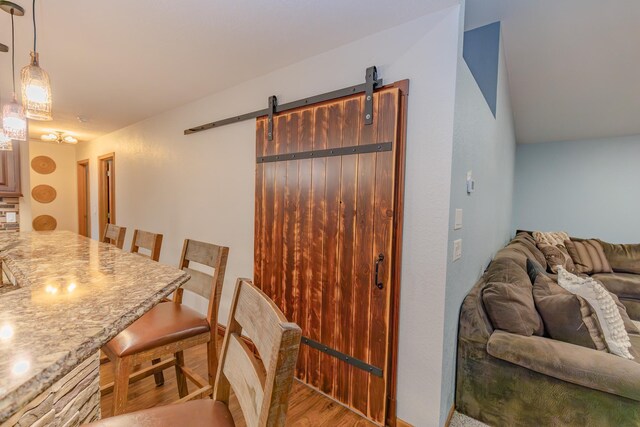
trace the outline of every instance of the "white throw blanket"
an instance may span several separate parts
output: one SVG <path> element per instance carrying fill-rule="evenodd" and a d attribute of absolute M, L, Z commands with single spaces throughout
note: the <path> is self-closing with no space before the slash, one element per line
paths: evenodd
<path fill-rule="evenodd" d="M 607 290 L 598 282 L 590 277 L 582 278 L 570 273 L 560 266 L 558 266 L 558 284 L 568 291 L 585 299 L 590 305 L 596 313 L 605 341 L 610 352 L 619 356 L 629 359 L 634 359 L 628 350 L 632 346 L 617 305 Z"/>

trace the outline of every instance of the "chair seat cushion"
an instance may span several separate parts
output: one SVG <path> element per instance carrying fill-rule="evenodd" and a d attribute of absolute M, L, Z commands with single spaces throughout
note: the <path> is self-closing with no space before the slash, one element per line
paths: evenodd
<path fill-rule="evenodd" d="M 183 305 L 172 302 L 164 302 L 157 305 L 106 344 L 108 350 L 120 357 L 127 356 L 192 337 L 210 331 L 209 325 L 205 316 Z"/>
<path fill-rule="evenodd" d="M 179 426 L 202 427 L 231 427 L 235 425 L 231 414 L 227 406 L 221 402 L 204 399 L 177 404 L 161 406 L 108 418 L 89 424 L 96 427 L 172 427 Z"/>
<path fill-rule="evenodd" d="M 640 275 L 628 273 L 612 273 L 608 274 L 596 274 L 591 277 L 599 281 L 611 292 L 622 298 L 631 299 L 640 299 Z"/>

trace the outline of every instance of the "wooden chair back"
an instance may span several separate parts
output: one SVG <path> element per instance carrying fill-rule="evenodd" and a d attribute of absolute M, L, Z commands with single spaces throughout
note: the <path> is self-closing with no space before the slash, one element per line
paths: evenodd
<path fill-rule="evenodd" d="M 207 316 L 214 338 L 217 331 L 217 321 L 222 289 L 225 275 L 229 249 L 228 247 L 186 239 L 184 243 L 179 267 L 191 276 L 190 280 L 177 290 L 174 297 L 174 302 L 181 303 L 184 289 L 196 293 L 209 301 Z M 192 263 L 199 264 L 213 269 L 212 274 L 208 274 L 199 270 L 192 268 Z"/>
<path fill-rule="evenodd" d="M 247 279 L 238 279 L 233 299 L 217 373 L 213 399 L 229 405 L 230 388 L 233 390 L 238 400 L 247 425 L 251 427 L 272 427 L 285 425 L 289 395 L 293 379 L 301 338 L 301 329 L 294 323 L 289 323 L 277 306 Z M 259 358 L 248 348 L 242 338 L 243 333 L 253 341 L 259 354 Z"/>
<path fill-rule="evenodd" d="M 158 261 L 159 259 L 163 238 L 162 234 L 148 232 L 146 231 L 135 229 L 131 245 L 131 249 L 130 252 L 149 258 L 154 261 Z M 148 254 L 139 251 L 141 249 L 148 252 Z"/>
<path fill-rule="evenodd" d="M 105 243 L 112 244 L 121 249 L 123 248 L 125 239 L 126 231 L 126 227 L 122 227 L 111 224 L 107 224 L 104 231 L 101 241 Z"/>

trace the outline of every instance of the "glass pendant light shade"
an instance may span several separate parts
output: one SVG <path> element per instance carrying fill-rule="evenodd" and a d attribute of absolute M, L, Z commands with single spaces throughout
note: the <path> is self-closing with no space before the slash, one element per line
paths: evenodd
<path fill-rule="evenodd" d="M 14 96 L 13 100 L 9 103 L 5 104 L 3 108 L 3 113 L 2 122 L 5 135 L 12 139 L 20 141 L 26 141 L 27 122 L 25 116 L 23 107 L 19 104 Z"/>
<path fill-rule="evenodd" d="M 31 63 L 23 68 L 21 72 L 22 92 L 22 101 L 25 112 L 27 118 L 37 120 L 47 121 L 52 119 L 52 102 L 50 81 L 47 73 L 39 65 L 38 52 L 31 52 Z"/>
<path fill-rule="evenodd" d="M 11 138 L 10 138 L 5 134 L 3 129 L 0 129 L 0 151 L 12 151 L 13 147 Z"/>

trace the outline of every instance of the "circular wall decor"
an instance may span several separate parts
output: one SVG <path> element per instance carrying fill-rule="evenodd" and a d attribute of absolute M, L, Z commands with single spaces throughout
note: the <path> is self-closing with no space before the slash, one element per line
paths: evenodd
<path fill-rule="evenodd" d="M 33 188 L 31 193 L 34 200 L 41 203 L 49 203 L 56 199 L 57 193 L 55 189 L 51 186 L 43 184 L 44 185 L 38 185 Z"/>
<path fill-rule="evenodd" d="M 39 231 L 48 231 L 55 230 L 57 226 L 57 222 L 55 218 L 49 215 L 40 215 L 33 219 L 32 224 L 34 230 Z"/>
<path fill-rule="evenodd" d="M 36 172 L 42 174 L 50 174 L 56 170 L 56 164 L 54 160 L 47 156 L 37 156 L 32 159 L 31 164 L 32 169 Z"/>

